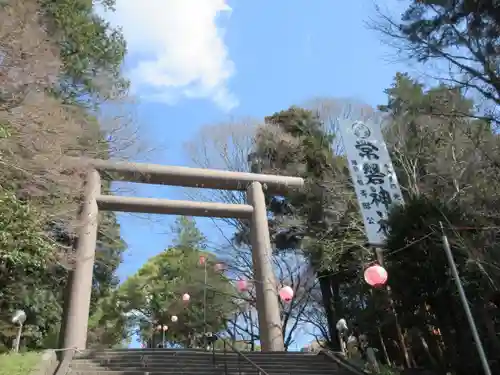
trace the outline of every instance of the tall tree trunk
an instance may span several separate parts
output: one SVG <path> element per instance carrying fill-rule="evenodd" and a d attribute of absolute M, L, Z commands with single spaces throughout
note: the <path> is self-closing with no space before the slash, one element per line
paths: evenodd
<path fill-rule="evenodd" d="M 345 318 L 344 313 L 344 309 L 343 302 L 340 295 L 340 279 L 339 274 L 329 275 L 329 281 L 332 294 L 334 313 L 337 320 L 341 318 Z"/>
<path fill-rule="evenodd" d="M 386 363 L 388 366 L 392 366 L 392 365 L 384 340 L 380 326 L 377 327 L 379 339 L 380 343 L 384 356 Z"/>
<path fill-rule="evenodd" d="M 431 352 L 429 345 L 424 335 L 420 329 L 418 329 L 417 334 L 420 341 L 422 347 L 429 361 L 432 365 L 434 369 L 438 370 L 442 370 L 442 369 L 439 363 L 434 357 Z"/>
<path fill-rule="evenodd" d="M 249 314 L 250 328 L 251 346 L 251 350 L 252 352 L 255 351 L 255 334 L 254 329 L 253 318 L 251 310 L 251 308 L 248 313 Z"/>
<path fill-rule="evenodd" d="M 495 353 L 494 356 L 500 362 L 500 341 L 495 328 L 495 324 L 491 316 L 491 308 L 489 308 L 488 304 L 484 304 L 486 305 L 480 307 L 481 317 L 486 329 L 488 337 L 492 347 L 494 348 L 493 352 Z"/>
<path fill-rule="evenodd" d="M 455 371 L 459 366 L 458 341 L 454 333 L 454 326 L 455 324 L 452 318 L 450 307 L 453 308 L 453 304 L 450 306 L 443 293 L 440 296 L 432 298 L 430 302 L 433 311 L 437 319 L 437 325 L 440 331 L 444 349 L 444 354 L 446 369 L 448 371 Z"/>
<path fill-rule="evenodd" d="M 338 338 L 339 336 L 336 327 L 336 318 L 334 309 L 333 292 L 331 286 L 330 273 L 327 270 L 318 272 L 318 278 L 322 295 L 322 300 L 327 320 L 328 330 L 330 337 L 330 346 L 332 350 L 337 351 L 341 351 L 341 347 Z"/>
<path fill-rule="evenodd" d="M 392 292 L 390 287 L 388 284 L 386 287 L 388 303 L 389 303 L 391 314 L 393 315 L 394 319 L 397 336 L 402 353 L 403 359 L 404 359 L 404 363 L 407 368 L 411 368 L 412 367 L 409 354 L 408 349 L 406 345 L 402 329 L 399 323 L 399 321 L 392 296 Z M 384 261 L 383 252 L 381 248 L 376 248 L 375 251 L 377 260 L 381 266 L 384 266 Z"/>

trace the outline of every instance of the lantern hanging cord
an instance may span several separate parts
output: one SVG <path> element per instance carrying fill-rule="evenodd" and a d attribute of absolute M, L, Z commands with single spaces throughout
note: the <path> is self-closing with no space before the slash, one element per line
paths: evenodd
<path fill-rule="evenodd" d="M 398 249 L 391 251 L 384 256 L 387 258 L 389 258 L 403 251 L 408 249 L 412 246 L 426 239 L 435 234 L 440 233 L 436 230 L 431 230 L 430 232 Z M 473 231 L 471 230 L 482 231 L 489 230 L 500 229 L 500 226 L 476 227 L 463 227 L 449 226 L 450 230 L 461 231 Z M 358 273 L 360 272 L 359 265 L 354 266 L 350 267 L 330 273 L 319 276 L 318 275 L 318 279 L 334 276 L 346 272 L 350 272 L 354 271 Z M 480 260 L 477 260 L 477 262 L 487 265 L 500 270 L 500 265 L 494 264 Z M 376 259 L 365 263 L 365 266 L 370 266 L 379 263 Z"/>
<path fill-rule="evenodd" d="M 204 327 L 207 326 L 206 318 L 207 298 L 207 292 L 208 288 L 215 293 L 245 300 L 247 302 L 252 302 L 252 298 L 245 298 L 240 295 L 236 295 L 229 293 L 220 292 L 215 286 L 208 284 L 206 268 L 206 264 L 205 262 L 204 299 Z M 398 249 L 397 249 L 386 254 L 385 257 L 388 258 L 410 248 L 412 246 L 424 240 L 437 233 L 435 230 L 431 230 L 430 232 Z M 358 275 L 361 271 L 358 264 L 347 268 L 319 276 L 316 277 L 316 282 L 310 287 L 314 287 L 321 278 L 333 276 L 346 272 L 356 272 Z M 500 229 L 500 227 L 495 226 L 481 227 L 458 227 L 450 226 L 449 228 L 456 231 L 483 230 L 487 230 Z M 492 266 L 500 270 L 500 266 L 479 260 L 478 262 Z M 375 260 L 364 264 L 367 266 L 378 264 L 378 261 Z M 256 283 L 260 282 L 257 280 L 251 280 L 247 280 Z M 206 336 L 206 328 L 203 329 Z"/>
<path fill-rule="evenodd" d="M 390 257 L 391 256 L 399 253 L 424 240 L 428 238 L 438 232 L 431 230 L 428 234 L 424 235 L 420 238 L 411 242 L 400 248 L 390 252 L 386 257 Z M 209 284 L 207 279 L 204 284 L 204 293 L 210 288 L 214 293 L 228 296 L 229 297 L 236 298 L 244 300 L 249 303 L 253 303 L 253 298 L 245 298 L 240 295 L 235 295 L 231 293 L 226 293 L 218 291 L 214 286 Z M 327 277 L 332 276 L 346 272 L 353 271 L 357 274 L 361 273 L 358 265 L 317 277 L 316 276 L 316 281 L 309 287 L 314 288 L 322 277 Z M 454 230 L 486 230 L 495 229 L 498 227 L 486 227 L 482 228 L 466 227 L 453 227 Z M 377 264 L 377 261 L 372 261 L 367 264 Z M 204 318 L 204 325 L 206 328 L 206 315 Z M 252 280 L 252 282 L 256 283 L 260 281 L 255 280 Z M 206 308 L 206 301 L 204 304 L 204 311 Z"/>
<path fill-rule="evenodd" d="M 398 249 L 386 254 L 385 257 L 388 258 L 399 253 L 424 240 L 428 238 L 437 232 L 433 230 L 432 231 Z M 232 296 L 236 297 L 238 295 L 234 295 L 231 293 L 226 293 L 218 291 L 215 286 L 209 284 L 207 279 L 205 279 L 204 286 L 204 321 L 206 321 L 206 292 L 208 288 L 212 291 L 222 295 Z M 359 272 L 359 265 L 355 265 L 346 269 L 340 270 L 319 276 L 317 278 L 318 280 L 325 277 L 335 276 L 344 272 L 355 271 Z M 483 230 L 500 229 L 500 227 L 484 227 L 480 228 L 476 227 L 451 227 L 452 229 L 457 230 Z M 376 260 L 364 263 L 366 267 L 373 265 L 380 263 Z M 486 262 L 480 261 L 482 263 L 487 264 L 493 267 L 500 269 L 500 267 L 490 263 Z M 251 279 L 246 280 L 253 283 L 259 283 L 259 280 Z M 230 280 L 234 281 L 242 279 L 235 278 Z M 242 298 L 239 295 L 238 298 Z"/>
<path fill-rule="evenodd" d="M 437 233 L 437 231 L 431 230 L 430 232 L 398 249 L 386 254 L 385 257 L 388 258 L 410 248 L 412 246 L 424 240 Z M 327 277 L 334 276 L 345 272 L 349 272 L 356 271 L 358 274 L 360 271 L 359 265 L 355 265 L 347 268 L 326 274 L 321 274 L 323 275 L 317 277 L 317 280 Z M 484 227 L 480 228 L 476 227 L 452 227 L 452 229 L 457 230 L 483 230 L 500 229 L 500 227 Z M 374 265 L 380 263 L 376 260 L 364 263 L 365 266 L 369 266 Z M 211 290 L 215 291 L 215 287 L 205 282 L 204 286 L 206 290 L 209 286 Z M 260 282 L 257 280 L 249 279 L 248 281 L 255 283 Z M 481 263 L 488 264 L 494 267 L 500 268 L 500 267 L 481 261 Z M 218 293 L 230 296 L 233 294 L 227 293 Z M 232 279 L 232 281 L 239 280 L 237 279 Z"/>

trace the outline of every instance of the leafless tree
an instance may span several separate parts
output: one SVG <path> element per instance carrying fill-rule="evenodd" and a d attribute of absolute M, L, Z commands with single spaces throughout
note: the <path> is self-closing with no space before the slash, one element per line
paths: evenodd
<path fill-rule="evenodd" d="M 252 151 L 255 140 L 255 133 L 258 125 L 258 121 L 253 119 L 242 119 L 240 120 L 230 121 L 204 127 L 191 141 L 185 144 L 185 149 L 189 157 L 195 166 L 203 168 L 220 169 L 241 172 L 249 172 L 248 156 Z M 186 190 L 189 197 L 195 200 L 233 204 L 241 204 L 246 203 L 246 193 L 237 191 L 230 191 L 200 189 L 196 190 Z M 238 231 L 243 229 L 241 221 L 233 219 L 224 219 L 223 222 L 233 229 Z"/>
<path fill-rule="evenodd" d="M 37 5 L 33 2 L 20 2 L 10 1 L 8 5 L 0 9 L 0 52 L 2 56 L 2 63 L 0 67 L 0 121 L 3 135 L 0 140 L 0 148 L 2 156 L 2 186 L 6 186 L 11 181 L 23 180 L 21 188 L 31 196 L 42 196 L 48 193 L 48 187 L 60 189 L 59 196 L 67 196 L 70 201 L 75 197 L 74 193 L 80 190 L 80 179 L 73 174 L 64 174 L 60 159 L 64 152 L 78 153 L 79 147 L 75 141 L 84 138 L 84 116 L 46 93 L 55 85 L 59 77 L 61 63 L 58 51 L 40 25 Z"/>
<path fill-rule="evenodd" d="M 310 313 L 311 291 L 316 287 L 316 279 L 314 274 L 301 254 L 298 252 L 286 254 L 275 254 L 272 259 L 277 281 L 277 287 L 290 286 L 295 294 L 290 302 L 280 301 L 283 336 L 286 349 L 290 348 L 296 341 L 297 336 L 305 333 L 306 314 Z M 219 251 L 228 266 L 227 273 L 236 280 L 245 280 L 249 288 L 237 298 L 238 306 L 234 315 L 230 318 L 227 331 L 233 340 L 245 340 L 250 342 L 254 348 L 255 341 L 259 339 L 258 318 L 256 309 L 255 280 L 252 264 L 252 258 L 251 249 L 247 247 L 237 247 L 233 245 L 226 247 L 225 251 Z"/>
<path fill-rule="evenodd" d="M 83 180 L 82 170 L 69 170 L 63 162 L 63 156 L 114 157 L 129 158 L 132 150 L 138 151 L 138 132 L 133 129 L 136 124 L 122 109 L 127 98 L 123 97 L 108 105 L 113 110 L 105 116 L 98 112 L 91 112 L 79 106 L 66 104 L 50 92 L 59 84 L 62 72 L 62 64 L 58 45 L 45 30 L 38 7 L 38 2 L 34 0 L 22 1 L 9 0 L 0 6 L 0 166 L 2 170 L 0 185 L 3 190 L 15 192 L 20 199 L 28 199 L 36 206 L 41 222 L 56 224 L 67 233 L 72 234 L 78 224 L 75 220 L 82 192 Z M 100 72 L 97 79 L 103 79 L 105 72 Z"/>

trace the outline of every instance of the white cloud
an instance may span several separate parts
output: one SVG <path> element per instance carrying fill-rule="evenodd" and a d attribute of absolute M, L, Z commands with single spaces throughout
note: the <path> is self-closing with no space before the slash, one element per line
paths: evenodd
<path fill-rule="evenodd" d="M 216 23 L 218 16 L 232 13 L 226 0 L 116 0 L 116 13 L 104 13 L 105 17 L 114 25 L 121 27 L 128 44 L 129 53 L 134 61 L 138 61 L 129 72 L 134 92 L 145 99 L 167 102 L 171 104 L 182 98 L 206 98 L 211 100 L 224 110 L 229 110 L 238 105 L 237 99 L 228 89 L 228 81 L 235 74 L 234 64 L 230 59 L 223 38 L 223 29 Z"/>

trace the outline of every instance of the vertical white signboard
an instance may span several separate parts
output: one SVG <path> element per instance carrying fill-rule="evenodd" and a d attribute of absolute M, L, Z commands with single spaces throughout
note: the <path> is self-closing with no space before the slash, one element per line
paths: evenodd
<path fill-rule="evenodd" d="M 387 222 L 388 212 L 393 204 L 403 204 L 403 198 L 385 142 L 379 125 L 356 121 L 341 121 L 340 129 L 352 179 L 363 218 L 368 242 L 374 246 L 380 246 L 384 244 L 387 234 Z"/>

